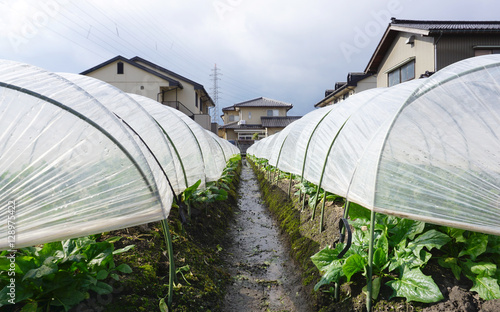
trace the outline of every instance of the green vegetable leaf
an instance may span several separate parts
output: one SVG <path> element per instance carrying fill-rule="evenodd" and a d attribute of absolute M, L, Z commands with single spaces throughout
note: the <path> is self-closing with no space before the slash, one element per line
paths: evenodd
<path fill-rule="evenodd" d="M 342 276 L 343 276 L 342 261 L 338 260 L 331 263 L 328 266 L 324 267 L 324 273 L 322 276 L 320 281 L 314 286 L 314 290 L 316 291 L 323 285 L 327 285 L 333 282 L 339 282 Z"/>
<path fill-rule="evenodd" d="M 16 283 L 15 292 L 16 296 L 15 297 L 15 302 L 17 303 L 22 301 L 28 298 L 32 298 L 33 294 L 32 290 L 29 286 L 24 283 Z M 10 292 L 9 283 L 0 291 L 0 306 L 2 305 L 6 305 L 10 304 L 8 299 L 11 299 Z"/>
<path fill-rule="evenodd" d="M 414 249 L 414 254 L 418 257 L 422 248 L 425 247 L 430 251 L 434 248 L 440 249 L 440 248 L 451 240 L 449 236 L 441 232 L 434 230 L 430 230 L 420 235 L 412 241 L 408 243 L 408 248 Z"/>
<path fill-rule="evenodd" d="M 194 192 L 194 190 L 195 192 L 201 183 L 201 180 L 198 180 L 196 183 L 189 187 L 185 189 L 182 195 L 184 201 L 190 200 L 189 199 Z"/>
<path fill-rule="evenodd" d="M 499 284 L 497 279 L 485 276 L 473 279 L 473 286 L 470 290 L 478 293 L 481 298 L 485 300 L 500 299 L 500 289 Z"/>
<path fill-rule="evenodd" d="M 417 256 L 411 248 L 406 248 L 401 250 L 396 250 L 393 257 L 390 259 L 391 263 L 389 267 L 389 271 L 393 271 L 394 269 L 398 268 L 400 272 L 401 272 L 407 268 L 408 269 L 417 268 L 423 266 L 431 257 L 430 253 L 423 250 Z"/>
<path fill-rule="evenodd" d="M 105 270 L 101 270 L 97 273 L 96 278 L 98 280 L 102 280 L 108 277 L 108 272 Z"/>
<path fill-rule="evenodd" d="M 44 264 L 38 268 L 28 271 L 24 276 L 22 280 L 23 282 L 28 279 L 38 279 L 50 274 L 52 274 L 58 271 L 58 266 L 54 263 L 47 263 L 49 264 Z"/>
<path fill-rule="evenodd" d="M 47 258 L 52 257 L 56 254 L 56 251 L 62 251 L 62 246 L 61 242 L 51 242 L 53 243 L 48 243 L 44 244 L 42 249 L 38 251 L 38 261 L 40 261 L 40 263 L 44 263 Z M 59 259 L 64 257 L 64 254 L 62 254 L 58 257 Z"/>
<path fill-rule="evenodd" d="M 494 277 L 496 273 L 497 267 L 494 263 L 488 262 L 480 262 L 478 263 L 473 263 L 475 264 L 470 267 L 471 272 L 475 274 L 479 277 L 487 276 L 490 277 Z"/>
<path fill-rule="evenodd" d="M 381 248 L 384 252 L 387 255 L 389 251 L 389 245 L 387 237 L 385 234 L 381 234 L 376 240 L 374 247 L 377 248 Z"/>
<path fill-rule="evenodd" d="M 132 271 L 132 270 L 129 265 L 125 264 L 121 264 L 115 268 L 117 270 L 123 273 L 131 273 Z"/>
<path fill-rule="evenodd" d="M 82 301 L 89 298 L 89 294 L 87 292 L 79 291 L 73 288 L 62 289 L 53 295 L 55 300 L 52 301 L 51 305 L 58 306 L 63 306 L 66 312 L 72 307 L 76 305 Z"/>
<path fill-rule="evenodd" d="M 399 279 L 393 280 L 386 283 L 389 286 L 395 291 L 391 298 L 395 296 L 400 297 L 404 297 L 409 301 L 414 301 L 428 303 L 440 301 L 444 298 L 438 287 L 430 276 L 424 275 L 418 267 L 410 270 L 404 270 L 403 276 Z"/>
<path fill-rule="evenodd" d="M 344 246 L 345 245 L 340 243 L 340 244 L 335 245 L 337 246 L 333 249 L 329 248 L 328 246 L 321 250 L 317 253 L 311 257 L 312 262 L 315 264 L 319 271 L 325 271 L 325 268 L 330 265 L 333 261 L 338 260 L 337 256 L 340 252 Z"/>
<path fill-rule="evenodd" d="M 442 258 L 438 259 L 438 262 L 441 267 L 451 269 L 454 275 L 457 280 L 460 280 L 460 278 L 462 270 L 458 263 L 458 259 L 453 257 L 450 257 L 446 258 Z"/>
<path fill-rule="evenodd" d="M 88 266 L 92 268 L 103 265 L 112 259 L 113 248 L 111 245 L 103 250 L 103 246 L 96 246 L 97 244 L 91 246 L 94 248 L 92 248 L 92 252 L 89 252 L 89 259 Z M 99 253 L 94 257 L 91 256 L 95 252 L 100 252 L 98 251 L 102 251 Z"/>
<path fill-rule="evenodd" d="M 105 240 L 105 241 L 110 243 L 114 243 L 122 239 L 122 237 L 120 236 L 113 236 L 115 237 L 111 237 Z"/>
<path fill-rule="evenodd" d="M 377 299 L 380 291 L 381 283 L 381 277 L 376 277 L 372 282 L 372 299 L 375 300 Z M 368 294 L 368 292 L 367 285 L 362 288 L 363 294 L 364 292 L 367 296 Z"/>
<path fill-rule="evenodd" d="M 395 246 L 402 240 L 407 238 L 412 239 L 417 235 L 423 232 L 425 225 L 425 223 L 408 219 L 400 219 L 396 226 L 395 226 L 389 230 L 390 235 L 389 236 L 389 242 L 391 246 Z"/>
<path fill-rule="evenodd" d="M 94 291 L 100 295 L 110 294 L 113 290 L 112 286 L 103 282 L 99 281 L 96 285 L 92 285 L 88 288 Z"/>
<path fill-rule="evenodd" d="M 159 303 L 159 306 L 160 312 L 169 312 L 169 310 L 164 298 L 162 298 Z"/>
<path fill-rule="evenodd" d="M 456 228 L 446 227 L 446 232 L 447 230 L 448 234 L 450 237 L 455 239 L 457 243 L 461 243 L 466 242 L 466 238 L 463 235 L 465 231 L 465 230 Z"/>
<path fill-rule="evenodd" d="M 358 219 L 358 218 L 366 220 L 370 220 L 371 216 L 371 211 L 355 203 L 349 203 L 349 217 L 353 220 Z"/>
<path fill-rule="evenodd" d="M 367 263 L 365 258 L 364 258 L 358 254 L 353 254 L 347 258 L 342 268 L 343 272 L 347 278 L 348 283 L 349 282 L 351 277 L 356 273 L 364 270 Z"/>
<path fill-rule="evenodd" d="M 486 251 L 488 242 L 488 235 L 480 233 L 473 232 L 469 237 L 466 242 L 466 244 L 465 249 L 464 249 L 459 253 L 459 257 L 465 256 L 466 255 L 470 255 L 470 256 L 473 261 L 480 255 Z"/>
<path fill-rule="evenodd" d="M 114 250 L 112 254 L 114 255 L 126 252 L 135 247 L 136 246 L 132 244 L 120 249 Z"/>
<path fill-rule="evenodd" d="M 385 269 L 390 263 L 387 259 L 387 255 L 383 249 L 381 248 L 377 248 L 374 253 L 373 256 L 373 264 L 378 271 L 381 271 Z"/>
<path fill-rule="evenodd" d="M 493 235 L 489 235 L 488 237 L 488 241 L 487 250 L 486 252 L 496 254 L 500 254 L 500 236 Z"/>

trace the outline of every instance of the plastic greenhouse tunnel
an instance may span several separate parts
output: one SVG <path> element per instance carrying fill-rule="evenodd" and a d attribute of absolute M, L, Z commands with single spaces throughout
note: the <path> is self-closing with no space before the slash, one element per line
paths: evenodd
<path fill-rule="evenodd" d="M 0 81 L 4 92 L 1 115 L 4 132 L 2 136 L 0 171 L 2 175 L 0 186 L 3 206 L 12 200 L 28 208 L 16 210 L 17 227 L 16 247 L 32 246 L 41 243 L 86 235 L 102 231 L 136 225 L 166 218 L 170 209 L 173 194 L 167 187 L 166 179 L 151 168 L 139 145 L 122 123 L 104 106 L 92 96 L 64 78 L 35 67 L 3 60 L 0 64 Z M 7 237 L 7 227 L 0 227 L 2 237 Z M 0 245 L 2 249 L 8 247 L 5 239 Z M 7 219 L 7 207 L 0 212 Z"/>
<path fill-rule="evenodd" d="M 379 213 L 487 234 L 500 235 L 500 168 L 498 160 L 500 153 L 500 104 L 500 57 L 495 55 L 470 58 L 454 64 L 437 72 L 429 78 L 415 80 L 392 87 L 368 90 L 350 97 L 344 101 L 309 113 L 272 138 L 258 142 L 248 149 L 247 154 L 266 159 L 280 170 L 299 175 L 305 180 L 315 183 L 328 192 L 345 197 L 347 211 L 350 203 L 355 203 L 372 211 L 371 230 L 373 234 L 375 213 Z M 366 279 L 370 287 L 371 276 Z"/>
<path fill-rule="evenodd" d="M 199 188 L 203 189 L 206 182 L 215 181 L 222 177 L 227 161 L 240 152 L 234 145 L 210 133 L 182 113 L 144 97 L 125 93 L 109 84 L 90 77 L 65 73 L 52 73 L 37 67 L 12 61 L 0 60 L 0 122 L 3 131 L 0 135 L 0 194 L 1 204 L 0 217 L 6 220 L 15 209 L 15 248 L 22 248 L 130 227 L 161 220 L 170 261 L 168 305 L 172 305 L 173 280 L 175 273 L 171 241 L 167 221 L 173 202 L 182 203 L 181 194 L 188 188 L 199 183 Z M 0 251 L 14 247 L 9 226 L 1 226 L 0 231 Z"/>

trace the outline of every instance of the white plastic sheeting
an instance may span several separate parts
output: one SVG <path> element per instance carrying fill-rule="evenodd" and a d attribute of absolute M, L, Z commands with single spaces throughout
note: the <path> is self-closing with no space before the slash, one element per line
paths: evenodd
<path fill-rule="evenodd" d="M 452 65 L 436 73 L 428 79 L 422 79 L 375 91 L 371 90 L 361 93 L 333 106 L 325 118 L 318 118 L 324 113 L 320 109 L 303 117 L 300 121 L 302 131 L 290 130 L 276 165 L 283 171 L 303 174 L 305 179 L 320 184 L 325 190 L 345 197 L 349 200 L 374 211 L 423 221 L 492 234 L 500 235 L 500 104 L 500 56 L 493 55 L 467 59 Z M 250 148 L 247 153 L 252 155 L 259 154 L 260 142 Z M 292 153 L 285 150 L 290 136 L 296 150 Z M 282 149 L 277 143 L 273 150 Z"/>
<path fill-rule="evenodd" d="M 134 98 L 107 84 L 92 78 L 69 74 L 54 74 L 33 66 L 10 61 L 0 60 L 0 124 L 2 128 L 0 135 L 0 219 L 4 221 L 0 228 L 0 249 L 25 247 L 42 243 L 127 227 L 163 219 L 168 216 L 173 198 L 172 187 L 177 194 L 200 179 L 204 182 L 217 179 L 221 176 L 227 159 L 240 151 L 228 142 L 213 136 L 203 129 L 177 131 L 171 130 L 168 137 L 156 119 Z M 205 162 L 198 146 L 180 135 L 190 132 L 202 146 L 208 139 L 213 155 L 206 156 L 214 162 Z M 198 171 L 187 179 L 182 169 L 181 160 L 185 168 L 194 168 Z M 160 111 L 165 110 L 180 120 L 179 116 L 169 108 L 153 101 Z M 183 121 L 184 128 L 195 127 Z"/>
<path fill-rule="evenodd" d="M 165 175 L 160 170 L 164 170 L 176 194 L 180 193 L 184 189 L 178 178 L 182 177 L 182 170 L 178 158 L 173 155 L 173 148 L 152 117 L 140 105 L 124 92 L 105 82 L 91 77 L 69 73 L 59 73 L 57 74 L 70 81 L 88 93 L 101 103 L 119 119 L 122 120 L 125 127 L 136 141 L 143 153 L 147 157 L 148 163 L 151 168 L 157 168 L 156 170 L 163 179 Z M 166 182 L 162 191 L 166 191 L 168 186 Z M 157 169 L 159 164 L 161 165 L 161 169 Z"/>

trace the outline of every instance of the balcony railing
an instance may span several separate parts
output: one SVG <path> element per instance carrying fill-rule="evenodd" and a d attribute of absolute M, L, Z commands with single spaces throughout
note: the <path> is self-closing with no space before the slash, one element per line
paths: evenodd
<path fill-rule="evenodd" d="M 193 119 L 195 114 L 188 108 L 179 101 L 163 101 L 162 104 L 163 104 L 176 109 L 182 112 L 188 116 Z"/>
<path fill-rule="evenodd" d="M 162 104 L 163 104 L 178 110 L 190 117 L 192 119 L 199 124 L 204 128 L 208 130 L 211 130 L 211 120 L 210 115 L 206 114 L 196 114 L 194 113 L 188 108 L 179 101 L 163 101 Z"/>

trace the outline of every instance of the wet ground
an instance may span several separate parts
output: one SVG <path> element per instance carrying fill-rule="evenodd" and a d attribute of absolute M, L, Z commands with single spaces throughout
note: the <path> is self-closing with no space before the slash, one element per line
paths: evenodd
<path fill-rule="evenodd" d="M 294 264 L 288 253 L 275 221 L 262 201 L 257 180 L 251 168 L 244 164 L 241 175 L 241 182 L 239 190 L 240 196 L 234 224 L 232 226 L 229 234 L 230 240 L 225 247 L 229 272 L 232 278 L 232 284 L 228 286 L 223 312 L 264 311 L 311 311 L 309 304 L 301 292 L 300 270 Z"/>

